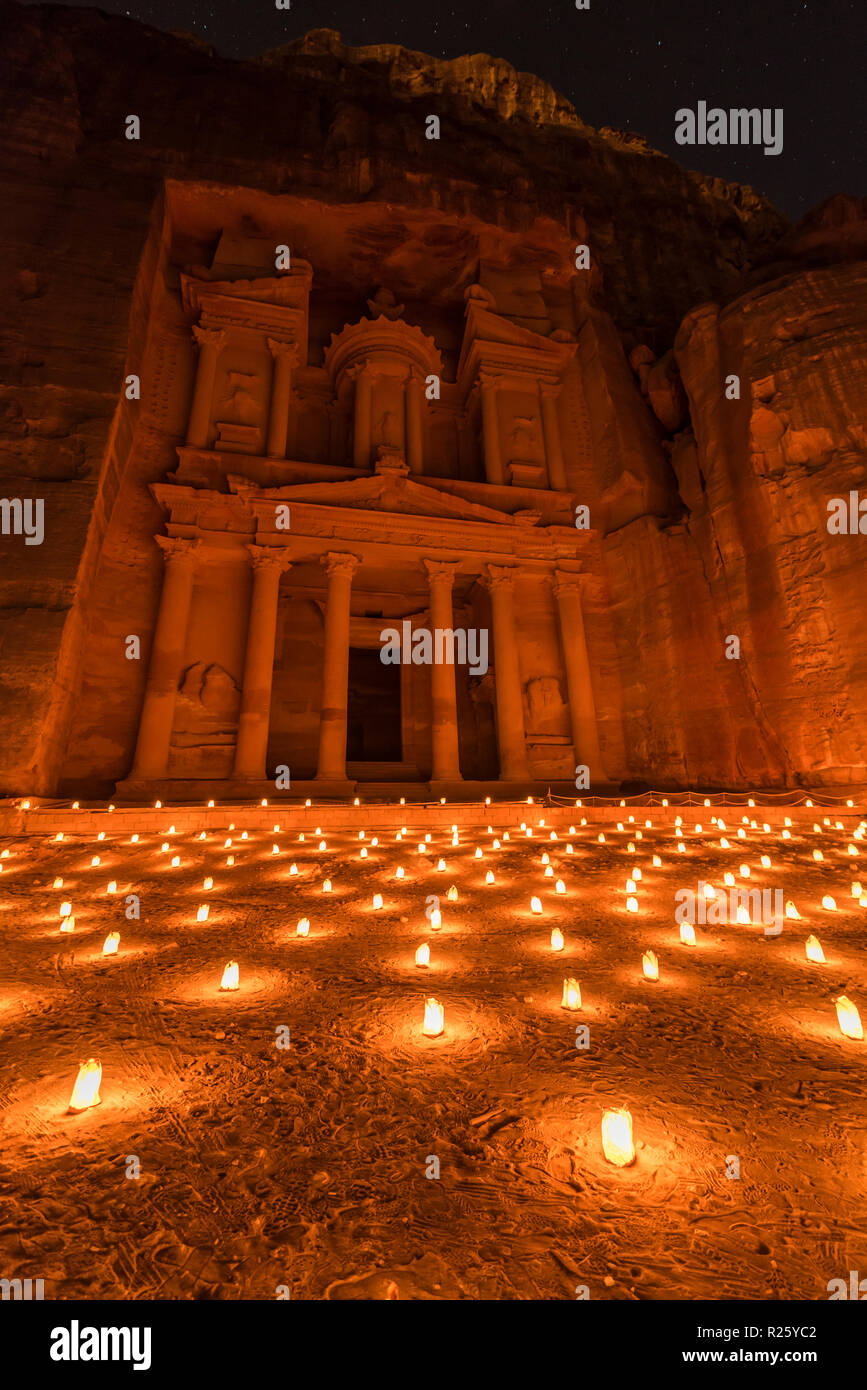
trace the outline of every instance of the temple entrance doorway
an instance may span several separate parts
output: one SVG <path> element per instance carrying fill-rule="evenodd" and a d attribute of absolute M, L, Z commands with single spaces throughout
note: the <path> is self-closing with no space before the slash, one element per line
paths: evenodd
<path fill-rule="evenodd" d="M 371 649 L 350 647 L 349 654 L 347 735 L 347 763 L 400 763 L 402 758 L 401 705 L 401 666 L 382 664 L 379 647 Z"/>

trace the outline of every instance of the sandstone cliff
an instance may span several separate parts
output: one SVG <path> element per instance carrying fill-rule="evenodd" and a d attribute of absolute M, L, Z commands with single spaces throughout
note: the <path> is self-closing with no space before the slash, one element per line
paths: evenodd
<path fill-rule="evenodd" d="M 114 514 L 134 428 L 118 404 L 126 364 L 143 351 L 157 274 L 163 197 L 167 179 L 216 212 L 222 188 L 250 189 L 251 215 L 282 194 L 314 199 L 371 216 L 346 242 L 343 272 L 364 300 L 388 260 L 400 294 L 410 297 L 414 265 L 426 265 L 444 316 L 456 305 L 490 247 L 507 257 L 518 245 L 568 285 L 586 373 L 587 426 L 599 463 L 591 488 L 607 533 L 605 570 L 594 577 L 596 601 L 615 626 L 600 671 L 613 776 L 670 782 L 863 779 L 864 646 L 852 612 L 861 552 L 857 536 L 838 548 L 820 534 L 825 498 L 863 480 L 864 352 L 863 208 L 837 199 L 795 229 L 753 191 L 688 172 L 635 137 L 591 129 L 544 81 L 479 54 L 444 63 L 389 44 L 354 50 L 322 30 L 253 63 L 229 63 L 196 42 L 93 11 L 0 4 L 2 316 L 0 320 L 0 458 L 4 496 L 42 496 L 53 520 L 48 544 L 22 552 L 19 538 L 0 538 L 3 748 L 0 784 L 5 792 L 53 791 L 63 783 L 65 746 L 76 701 L 101 697 L 81 684 L 90 597 L 105 536 L 132 534 L 135 516 Z M 719 373 L 741 372 L 742 401 L 725 414 Z M 583 240 L 593 247 L 593 275 L 572 275 L 571 248 Z M 741 633 L 745 659 L 726 663 L 719 644 L 726 633 Z M 94 786 L 106 790 L 117 775 L 113 753 L 101 778 L 98 747 L 92 757 Z M 128 114 L 142 118 L 141 140 L 123 138 Z M 429 113 L 440 117 L 441 140 L 424 138 Z M 624 355 L 638 344 L 645 352 L 633 377 Z"/>

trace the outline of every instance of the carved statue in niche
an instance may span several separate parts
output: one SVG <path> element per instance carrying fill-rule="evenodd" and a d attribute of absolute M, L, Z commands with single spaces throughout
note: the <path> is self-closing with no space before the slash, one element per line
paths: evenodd
<path fill-rule="evenodd" d="M 380 443 L 393 448 L 399 447 L 402 442 L 401 422 L 396 411 L 386 408 L 377 419 L 375 430 L 376 439 Z"/>
<path fill-rule="evenodd" d="M 243 424 L 251 425 L 257 423 L 259 416 L 259 404 L 255 396 L 248 388 L 248 383 L 256 382 L 256 376 L 252 374 L 230 371 L 228 375 L 228 389 L 221 400 L 221 408 L 226 408 L 232 421 Z"/>
<path fill-rule="evenodd" d="M 240 690 L 231 675 L 219 663 L 196 662 L 184 672 L 178 694 L 174 727 L 180 742 L 189 743 L 192 738 L 208 737 L 208 741 L 234 738 L 240 709 Z"/>
<path fill-rule="evenodd" d="M 398 304 L 394 294 L 389 288 L 381 287 L 377 291 L 373 299 L 367 300 L 367 305 L 373 318 L 384 317 L 393 321 L 401 318 L 405 308 L 405 304 Z"/>
<path fill-rule="evenodd" d="M 516 457 L 522 457 L 527 453 L 534 454 L 538 438 L 536 420 L 532 417 L 515 416 L 510 438 Z"/>
<path fill-rule="evenodd" d="M 560 734 L 564 732 L 564 721 L 568 712 L 563 699 L 559 680 L 553 676 L 545 676 L 533 679 L 528 682 L 525 692 L 528 734 Z"/>

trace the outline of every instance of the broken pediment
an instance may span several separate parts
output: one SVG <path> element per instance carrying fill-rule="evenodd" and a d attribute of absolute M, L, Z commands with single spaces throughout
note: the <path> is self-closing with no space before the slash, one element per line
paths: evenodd
<path fill-rule="evenodd" d="M 262 490 L 241 477 L 230 476 L 228 482 L 231 491 L 249 501 L 265 499 L 289 505 L 300 503 L 329 507 L 344 508 L 501 525 L 515 525 L 511 516 L 445 492 L 398 473 L 387 472 L 381 475 L 359 478 L 344 482 L 322 482 L 294 485 L 277 489 Z"/>

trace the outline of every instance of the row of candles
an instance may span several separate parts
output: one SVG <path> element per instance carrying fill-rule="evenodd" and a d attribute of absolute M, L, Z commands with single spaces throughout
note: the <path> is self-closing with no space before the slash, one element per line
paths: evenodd
<path fill-rule="evenodd" d="M 606 1111 L 602 1123 L 603 1151 L 607 1159 L 619 1167 L 633 1162 L 635 1154 L 632 1136 L 632 1119 L 628 1109 Z M 91 1059 L 82 1065 L 69 1108 L 75 1112 L 99 1103 L 101 1067 L 97 1060 Z M 845 995 L 835 1001 L 840 1029 L 846 1037 L 863 1039 L 863 1030 L 857 1008 Z M 423 1032 L 427 1038 L 439 1038 L 445 1032 L 444 1006 L 433 997 L 425 998 Z M 562 1007 L 572 1012 L 581 1008 L 580 982 L 570 977 L 563 981 Z M 220 988 L 225 991 L 237 990 L 240 984 L 239 963 L 232 961 L 225 966 Z M 659 961 L 653 950 L 643 953 L 642 962 L 643 976 L 650 981 L 659 980 Z M 627 911 L 638 912 L 637 885 L 642 873 L 636 868 L 627 884 Z M 806 959 L 824 964 L 824 954 L 817 938 L 811 935 L 806 942 Z M 430 965 L 430 946 L 424 942 L 415 952 L 415 965 L 423 969 Z M 695 946 L 695 932 L 690 923 L 682 923 L 680 936 L 684 945 Z M 551 949 L 556 952 L 564 950 L 565 942 L 561 929 L 555 927 L 551 934 Z M 104 955 L 116 954 L 120 935 L 113 931 L 105 942 Z M 296 931 L 301 937 L 309 935 L 310 921 L 306 917 L 299 920 Z M 63 903 L 62 910 L 69 931 L 74 925 L 70 903 Z M 852 884 L 852 892 L 861 905 L 867 906 L 860 884 Z M 536 916 L 543 912 L 541 900 L 535 895 L 531 900 L 531 912 Z M 554 877 L 554 872 L 547 853 L 542 855 L 546 877 Z M 441 927 L 441 914 L 435 909 L 430 925 L 433 931 Z M 821 902 L 827 911 L 836 911 L 836 902 L 828 895 Z M 417 845 L 419 854 L 429 853 L 430 835 Z M 204 904 L 198 908 L 197 921 L 208 920 L 208 905 Z M 786 903 L 786 915 L 796 919 L 800 916 L 792 903 Z M 382 893 L 373 896 L 373 910 L 383 909 Z M 554 886 L 557 893 L 566 893 L 565 883 L 559 878 Z M 737 920 L 749 922 L 749 914 L 741 907 Z M 741 877 L 750 877 L 749 865 L 740 865 Z M 441 857 L 435 867 L 442 873 L 448 867 Z M 448 894 L 449 900 L 457 900 L 457 888 L 453 885 Z M 708 898 L 717 896 L 711 885 L 706 885 L 705 894 Z M 771 868 L 770 856 L 762 855 L 762 867 Z M 452 846 L 458 846 L 457 826 L 453 826 Z M 331 881 L 326 879 L 321 887 L 325 893 L 331 891 Z M 327 850 L 326 840 L 320 840 L 317 848 L 321 853 Z M 495 882 L 492 870 L 487 870 L 485 883 Z M 405 871 L 399 865 L 394 878 L 402 880 Z M 734 876 L 726 872 L 726 886 L 734 885 Z M 682 837 L 679 816 L 674 835 Z M 533 830 L 522 823 L 521 829 L 531 837 Z M 813 858 L 817 862 L 823 858 L 821 851 L 814 851 Z M 662 860 L 657 854 L 653 858 L 654 866 L 661 866 Z M 117 891 L 116 881 L 108 885 L 108 893 Z M 289 870 L 292 877 L 299 872 L 294 862 Z M 847 848 L 850 855 L 859 853 L 851 843 Z M 477 847 L 473 857 L 483 858 L 483 851 Z M 360 858 L 367 858 L 367 847 L 361 847 Z M 862 838 L 864 828 L 860 826 L 854 838 Z M 205 889 L 213 887 L 213 878 L 204 882 Z M 275 844 L 271 852 L 279 855 L 280 847 Z M 494 839 L 493 848 L 500 849 L 500 840 Z M 635 853 L 635 844 L 629 843 L 628 852 Z M 565 852 L 573 853 L 573 845 L 568 843 Z M 618 822 L 617 830 L 623 834 L 625 827 Z M 379 840 L 374 836 L 370 844 L 375 847 Z M 596 838 L 605 844 L 604 832 Z M 162 852 L 168 852 L 168 843 L 163 843 Z M 176 856 L 172 862 L 176 867 L 181 860 Z M 635 831 L 636 840 L 642 838 L 641 831 Z M 821 827 L 816 823 L 814 831 L 821 834 Z M 231 847 L 231 839 L 226 839 L 225 848 Z M 62 880 L 55 880 L 55 887 L 62 886 Z M 696 824 L 696 833 L 702 833 L 702 827 Z M 405 828 L 395 838 L 400 842 Z M 745 838 L 745 831 L 739 830 L 739 838 Z M 721 847 L 728 847 L 728 841 L 721 841 Z M 557 839 L 556 832 L 551 831 L 551 839 Z M 771 828 L 765 824 L 762 828 L 767 833 Z M 98 857 L 94 855 L 93 864 L 98 864 Z M 783 838 L 791 838 L 784 829 Z M 507 830 L 502 839 L 510 839 Z"/>

